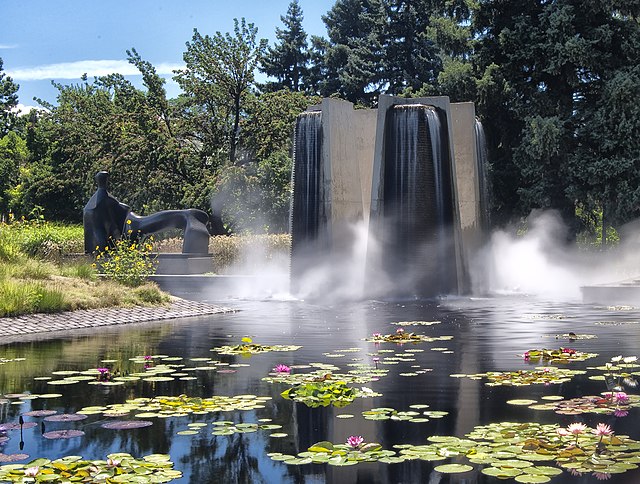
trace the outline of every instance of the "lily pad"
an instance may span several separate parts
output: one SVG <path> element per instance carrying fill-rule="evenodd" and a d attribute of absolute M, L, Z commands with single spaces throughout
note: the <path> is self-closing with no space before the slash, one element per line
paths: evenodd
<path fill-rule="evenodd" d="M 149 421 L 141 420 L 119 420 L 105 423 L 101 425 L 102 428 L 116 430 L 125 430 L 141 428 L 147 427 L 153 425 L 153 422 Z"/>
<path fill-rule="evenodd" d="M 45 421 L 54 422 L 63 422 L 78 421 L 83 420 L 88 418 L 87 415 L 75 413 L 76 414 L 59 414 L 48 416 L 44 418 Z"/>
<path fill-rule="evenodd" d="M 445 464 L 434 467 L 434 470 L 438 472 L 449 474 L 454 473 L 462 473 L 471 471 L 473 468 L 472 466 L 463 464 Z"/>
<path fill-rule="evenodd" d="M 85 435 L 85 432 L 75 429 L 64 429 L 66 430 L 61 430 L 46 432 L 41 435 L 47 439 L 67 439 L 79 437 Z"/>

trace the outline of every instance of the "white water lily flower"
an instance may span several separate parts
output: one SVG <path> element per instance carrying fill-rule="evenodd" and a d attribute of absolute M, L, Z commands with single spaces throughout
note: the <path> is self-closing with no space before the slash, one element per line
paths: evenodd
<path fill-rule="evenodd" d="M 621 356 L 623 355 L 621 355 L 611 358 L 611 361 L 616 363 L 621 361 L 623 357 Z"/>
<path fill-rule="evenodd" d="M 632 363 L 636 361 L 637 361 L 638 358 L 635 356 L 629 356 L 631 357 L 626 357 L 622 360 L 626 363 Z"/>

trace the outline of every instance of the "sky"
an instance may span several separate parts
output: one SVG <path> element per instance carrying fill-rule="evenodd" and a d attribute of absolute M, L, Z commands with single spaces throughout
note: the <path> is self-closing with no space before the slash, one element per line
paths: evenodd
<path fill-rule="evenodd" d="M 24 105 L 38 105 L 32 98 L 37 97 L 55 104 L 57 91 L 51 84 L 52 80 L 64 84 L 78 84 L 84 72 L 91 78 L 116 72 L 124 75 L 139 87 L 141 78 L 134 67 L 126 62 L 126 49 L 135 48 L 144 60 L 151 62 L 159 74 L 168 79 L 165 85 L 169 97 L 174 97 L 180 92 L 177 84 L 171 80 L 172 71 L 182 67 L 182 56 L 187 41 L 191 40 L 194 27 L 203 35 L 213 35 L 217 32 L 233 32 L 233 19 L 243 17 L 258 28 L 258 37 L 268 39 L 270 47 L 274 44 L 276 27 L 284 27 L 280 17 L 286 14 L 291 0 L 0 0 L 0 16 L 3 20 L 0 30 L 0 57 L 4 62 L 4 70 L 19 86 L 19 102 Z M 326 36 L 326 30 L 321 18 L 334 4 L 336 0 L 298 0 L 304 14 L 303 26 L 308 35 Z"/>

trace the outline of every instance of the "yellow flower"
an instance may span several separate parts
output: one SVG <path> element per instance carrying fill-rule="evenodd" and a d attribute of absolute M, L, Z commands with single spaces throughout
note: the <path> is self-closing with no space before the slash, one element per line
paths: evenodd
<path fill-rule="evenodd" d="M 132 232 L 132 230 L 130 229 L 126 232 L 129 234 L 133 233 Z"/>
<path fill-rule="evenodd" d="M 126 222 L 126 224 L 130 225 L 132 223 L 130 219 L 129 218 Z"/>
<path fill-rule="evenodd" d="M 93 262 L 91 266 L 94 268 L 95 268 L 98 266 L 94 263 Z"/>

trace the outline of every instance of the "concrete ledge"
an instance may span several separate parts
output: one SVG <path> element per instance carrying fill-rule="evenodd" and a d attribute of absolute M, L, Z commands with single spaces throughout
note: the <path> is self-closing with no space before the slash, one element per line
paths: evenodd
<path fill-rule="evenodd" d="M 636 305 L 640 306 L 640 280 L 633 279 L 606 284 L 587 286 L 582 286 L 581 290 L 583 298 L 583 302 L 588 303 L 611 304 L 623 304 Z"/>

